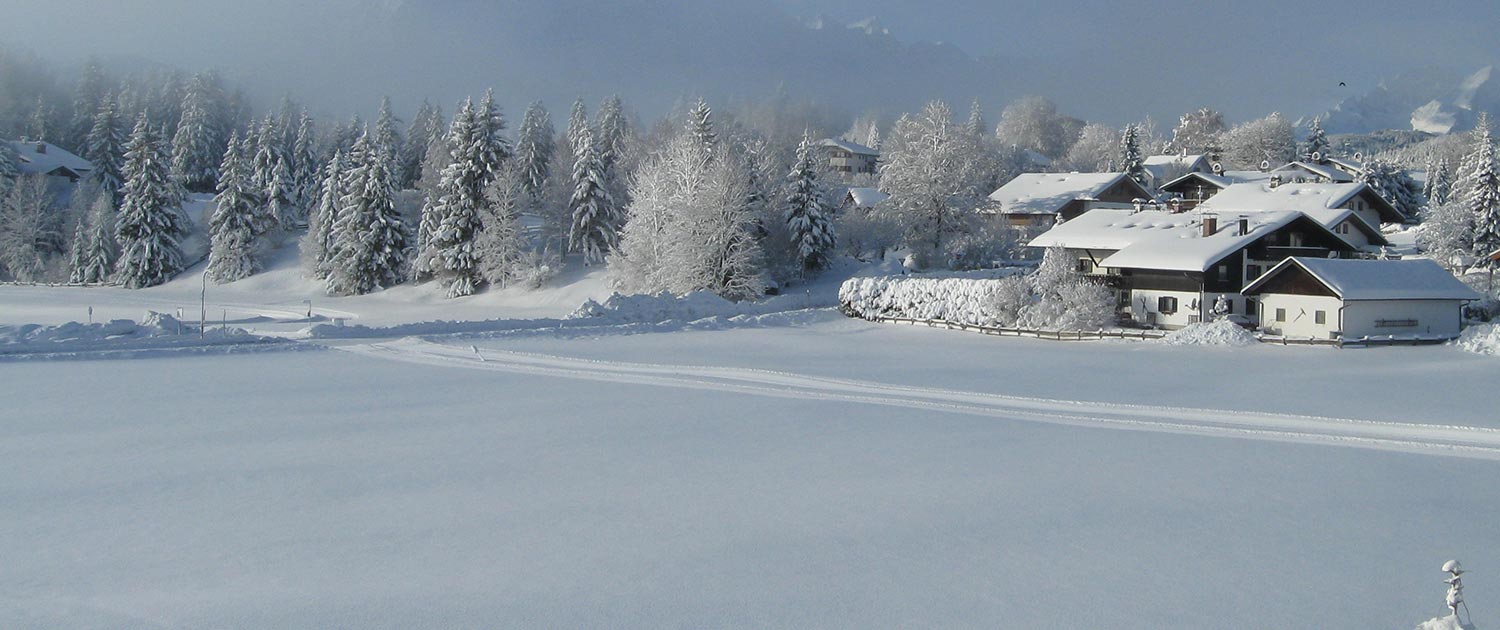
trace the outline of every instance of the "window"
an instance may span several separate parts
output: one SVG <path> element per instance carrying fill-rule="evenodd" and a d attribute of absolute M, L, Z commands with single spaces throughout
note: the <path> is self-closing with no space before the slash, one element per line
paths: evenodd
<path fill-rule="evenodd" d="M 1229 278 L 1229 266 L 1221 264 L 1217 266 L 1217 274 L 1219 282 L 1228 282 Z"/>
<path fill-rule="evenodd" d="M 1177 298 L 1168 296 L 1162 296 L 1158 298 L 1157 307 L 1157 311 L 1163 314 L 1171 314 L 1176 312 L 1178 303 Z"/>
<path fill-rule="evenodd" d="M 1079 259 L 1077 267 L 1077 271 L 1082 274 L 1091 274 L 1094 270 L 1094 265 L 1092 261 L 1087 259 Z"/>
<path fill-rule="evenodd" d="M 1262 274 L 1262 269 L 1260 265 L 1248 265 L 1247 268 L 1248 272 L 1247 274 L 1248 278 L 1253 279 L 1259 278 Z"/>
<path fill-rule="evenodd" d="M 1275 311 L 1275 321 L 1280 322 L 1286 322 L 1286 310 L 1283 308 L 1277 308 Z"/>
<path fill-rule="evenodd" d="M 1325 311 L 1321 310 L 1317 310 L 1315 313 L 1315 323 L 1319 325 L 1326 324 L 1326 315 Z"/>
<path fill-rule="evenodd" d="M 1337 226 L 1336 232 L 1341 235 L 1345 235 L 1349 234 L 1350 226 L 1348 222 L 1344 222 Z"/>

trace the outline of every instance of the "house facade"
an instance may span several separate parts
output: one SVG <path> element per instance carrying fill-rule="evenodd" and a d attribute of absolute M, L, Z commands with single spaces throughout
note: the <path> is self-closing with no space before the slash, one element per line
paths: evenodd
<path fill-rule="evenodd" d="M 1259 327 L 1268 334 L 1292 337 L 1353 340 L 1390 337 L 1433 340 L 1457 338 L 1461 330 L 1463 305 L 1481 297 L 1432 260 L 1345 260 L 1293 257 L 1284 261 L 1244 288 L 1244 293 L 1256 299 Z"/>
<path fill-rule="evenodd" d="M 1232 184 L 1200 204 L 1198 208 L 1223 214 L 1246 213 L 1268 210 L 1293 210 L 1308 215 L 1358 248 L 1374 250 L 1388 243 L 1379 228 L 1385 223 L 1399 223 L 1405 220 L 1404 215 L 1365 183 L 1284 183 L 1272 180 Z"/>
<path fill-rule="evenodd" d="M 1142 326 L 1178 328 L 1207 319 L 1217 311 L 1249 324 L 1258 312 L 1253 300 L 1242 294 L 1242 289 L 1278 263 L 1292 256 L 1339 257 L 1355 256 L 1356 248 L 1308 216 L 1296 211 L 1269 211 L 1222 218 L 1217 214 L 1125 209 L 1097 209 L 1055 227 L 1029 242 L 1035 248 L 1061 247 L 1067 250 L 1082 274 L 1093 276 L 1114 291 L 1118 315 Z"/>
<path fill-rule="evenodd" d="M 831 138 L 820 141 L 819 146 L 827 157 L 829 169 L 847 178 L 857 174 L 875 174 L 878 167 L 880 152 L 875 149 L 859 144 L 840 139 Z"/>

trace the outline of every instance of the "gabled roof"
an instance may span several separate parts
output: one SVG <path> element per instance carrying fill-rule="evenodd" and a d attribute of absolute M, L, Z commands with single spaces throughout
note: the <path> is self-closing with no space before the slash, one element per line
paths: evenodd
<path fill-rule="evenodd" d="M 1364 163 L 1350 158 L 1340 157 L 1325 157 L 1324 160 L 1334 166 L 1347 172 L 1356 174 L 1365 172 L 1365 167 Z"/>
<path fill-rule="evenodd" d="M 1327 211 L 1337 209 L 1354 197 L 1368 190 L 1368 186 L 1360 182 L 1350 183 L 1285 183 L 1273 188 L 1267 183 L 1243 183 L 1230 185 L 1214 196 L 1199 205 L 1206 209 L 1244 212 L 1262 210 L 1294 210 L 1306 213 L 1322 222 L 1332 216 Z M 1399 222 L 1403 220 L 1402 214 L 1372 190 L 1370 197 L 1379 200 L 1372 204 L 1383 222 Z"/>
<path fill-rule="evenodd" d="M 1159 181 L 1164 176 L 1179 169 L 1185 169 L 1191 172 L 1208 172 L 1210 167 L 1209 162 L 1203 154 L 1191 154 L 1189 155 L 1153 155 L 1142 159 L 1142 166 L 1152 177 L 1154 181 Z"/>
<path fill-rule="evenodd" d="M 1221 174 L 1198 172 L 1187 173 L 1161 185 L 1163 189 L 1171 188 L 1181 183 L 1195 180 L 1204 185 L 1212 186 L 1218 189 L 1223 189 L 1233 184 L 1269 180 L 1270 173 L 1258 171 L 1226 171 Z"/>
<path fill-rule="evenodd" d="M 1125 173 L 1024 173 L 1016 177 L 989 195 L 989 199 L 1000 204 L 999 212 L 1003 214 L 1057 214 L 1068 203 L 1081 199 L 1095 199 L 1122 180 L 1130 180 Z M 1141 189 L 1142 198 L 1149 197 L 1149 193 Z"/>
<path fill-rule="evenodd" d="M 852 200 L 855 207 L 864 208 L 870 208 L 890 197 L 890 195 L 875 188 L 863 187 L 850 187 L 847 192 L 847 197 Z"/>
<path fill-rule="evenodd" d="M 23 174 L 52 174 L 60 168 L 66 170 L 55 174 L 81 176 L 93 170 L 93 165 L 88 161 L 68 151 L 50 143 L 33 141 L 8 141 L 18 156 L 18 170 Z"/>
<path fill-rule="evenodd" d="M 878 157 L 880 153 L 878 150 L 856 143 L 841 139 L 833 138 L 829 138 L 821 141 L 819 146 L 840 148 L 851 153 Z"/>
<path fill-rule="evenodd" d="M 1330 164 L 1299 161 L 1294 161 L 1275 169 L 1271 172 L 1278 173 L 1302 169 L 1336 183 L 1346 183 L 1354 181 L 1354 176 L 1350 173 Z"/>
<path fill-rule="evenodd" d="M 1248 229 L 1241 235 L 1237 220 L 1222 221 L 1212 235 L 1204 237 L 1201 216 L 1195 212 L 1135 211 L 1131 209 L 1096 209 L 1057 226 L 1032 240 L 1029 245 L 1033 247 L 1061 246 L 1066 248 L 1115 251 L 1098 263 L 1104 267 L 1200 272 L 1262 237 L 1305 217 L 1299 212 L 1260 212 L 1247 215 Z"/>
<path fill-rule="evenodd" d="M 1372 300 L 1478 300 L 1480 296 L 1435 262 L 1428 259 L 1386 260 L 1324 259 L 1291 256 L 1246 286 L 1242 293 L 1249 295 L 1257 293 L 1269 280 L 1295 266 L 1304 270 L 1344 301 Z"/>

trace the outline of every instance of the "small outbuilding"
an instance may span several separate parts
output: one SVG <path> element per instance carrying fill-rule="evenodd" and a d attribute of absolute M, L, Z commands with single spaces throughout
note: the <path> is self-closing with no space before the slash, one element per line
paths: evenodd
<path fill-rule="evenodd" d="M 1241 293 L 1256 300 L 1260 329 L 1272 335 L 1351 340 L 1391 337 L 1430 340 L 1457 338 L 1462 328 L 1462 305 L 1481 297 L 1434 261 L 1424 259 L 1387 260 L 1331 259 L 1290 257 L 1245 287 Z"/>

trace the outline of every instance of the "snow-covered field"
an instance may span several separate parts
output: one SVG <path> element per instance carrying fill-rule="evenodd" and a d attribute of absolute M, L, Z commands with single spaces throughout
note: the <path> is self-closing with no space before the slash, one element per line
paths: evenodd
<path fill-rule="evenodd" d="M 817 310 L 674 325 L 504 330 L 465 336 L 332 340 L 325 351 L 0 364 L 8 418 L 0 427 L 0 627 L 1214 627 L 1408 628 L 1441 612 L 1437 565 L 1453 556 L 1476 570 L 1467 591 L 1476 610 L 1493 600 L 1482 568 L 1500 566 L 1500 422 L 1495 416 L 1500 361 L 1445 346 L 1362 349 L 1185 346 L 1130 342 L 1062 343 L 867 323 Z M 148 298 L 151 292 L 3 287 L 4 303 L 37 315 L 92 295 Z M 393 323 L 424 308 L 381 314 L 373 302 L 350 301 L 362 321 Z M 480 296 L 486 318 L 524 316 L 502 296 Z M 181 279 L 158 294 L 187 294 Z"/>

